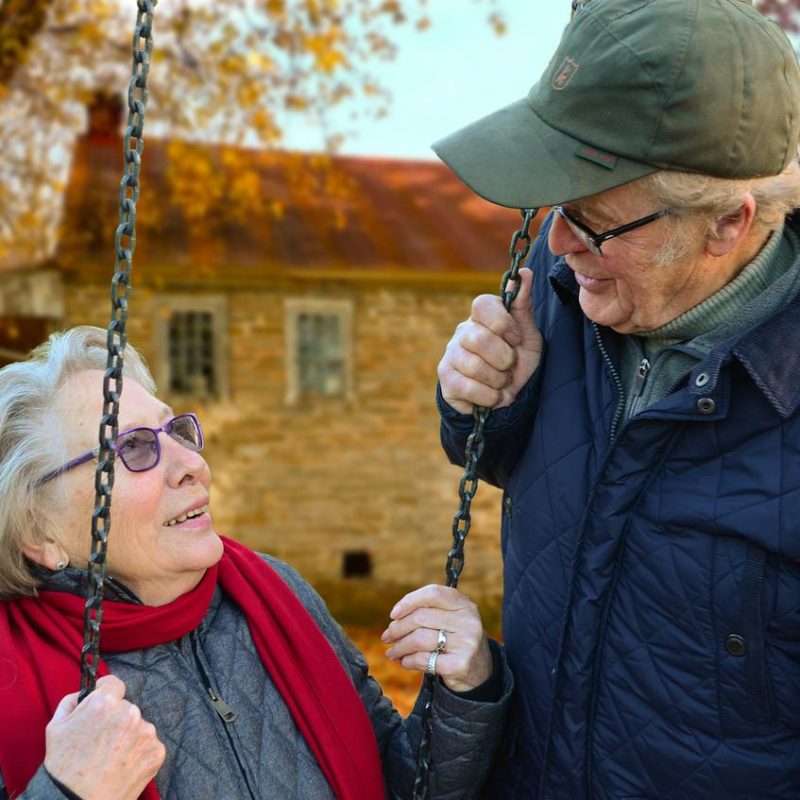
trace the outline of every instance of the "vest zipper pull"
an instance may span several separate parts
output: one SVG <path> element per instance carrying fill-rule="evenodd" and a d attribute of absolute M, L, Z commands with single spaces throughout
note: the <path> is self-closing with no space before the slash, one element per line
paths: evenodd
<path fill-rule="evenodd" d="M 234 722 L 236 718 L 236 714 L 230 706 L 218 695 L 214 691 L 210 686 L 207 690 L 214 708 L 225 723 L 230 723 Z"/>

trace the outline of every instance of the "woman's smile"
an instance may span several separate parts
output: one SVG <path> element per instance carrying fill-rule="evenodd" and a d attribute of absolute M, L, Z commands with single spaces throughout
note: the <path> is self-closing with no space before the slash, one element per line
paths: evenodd
<path fill-rule="evenodd" d="M 202 503 L 196 504 L 191 508 L 179 514 L 165 522 L 164 526 L 168 527 L 193 528 L 203 527 L 210 524 L 211 519 L 209 511 L 208 501 L 207 500 Z"/>

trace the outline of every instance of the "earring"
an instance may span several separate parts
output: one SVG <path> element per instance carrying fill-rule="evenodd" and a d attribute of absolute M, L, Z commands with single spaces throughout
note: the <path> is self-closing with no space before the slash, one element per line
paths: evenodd
<path fill-rule="evenodd" d="M 61 571 L 65 570 L 68 565 L 68 561 L 60 560 L 56 563 L 56 570 L 60 572 Z"/>

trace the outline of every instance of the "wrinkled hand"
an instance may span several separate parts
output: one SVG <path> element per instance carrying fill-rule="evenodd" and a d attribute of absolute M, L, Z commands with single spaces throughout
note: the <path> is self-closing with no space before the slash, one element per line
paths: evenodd
<path fill-rule="evenodd" d="M 78 693 L 69 694 L 62 699 L 46 729 L 46 755 L 44 765 L 51 775 L 85 800 L 135 800 L 158 771 L 165 758 L 166 750 L 158 738 L 155 727 L 142 719 L 140 708 L 124 699 L 125 685 L 120 679 L 110 675 L 98 679 L 95 690 L 78 705 Z"/>
<path fill-rule="evenodd" d="M 406 595 L 396 604 L 390 615 L 393 620 L 381 637 L 384 642 L 392 645 L 386 654 L 390 659 L 397 660 L 406 669 L 425 672 L 430 652 L 436 648 L 439 629 L 447 633 L 446 649 L 437 657 L 436 672 L 450 689 L 457 692 L 464 692 L 482 685 L 492 675 L 492 658 L 476 605 L 458 590 L 439 585 L 428 585 Z"/>
<path fill-rule="evenodd" d="M 471 414 L 474 405 L 489 408 L 498 408 L 509 406 L 536 369 L 541 359 L 543 340 L 531 313 L 530 294 L 533 274 L 529 268 L 519 270 L 520 288 L 509 313 L 505 309 L 502 299 L 495 295 L 480 295 L 473 301 L 470 319 L 459 324 L 438 367 L 438 376 L 443 396 L 449 405 L 462 414 Z"/>

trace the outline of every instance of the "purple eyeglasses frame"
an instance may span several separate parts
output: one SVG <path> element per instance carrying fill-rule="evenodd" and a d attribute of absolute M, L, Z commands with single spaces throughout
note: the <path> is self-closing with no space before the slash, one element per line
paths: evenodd
<path fill-rule="evenodd" d="M 191 418 L 199 435 L 199 447 L 191 452 L 200 452 L 204 446 L 204 438 L 202 427 L 196 414 L 190 412 L 177 415 L 171 418 L 159 428 L 152 428 L 145 426 L 139 426 L 119 432 L 114 448 L 116 454 L 127 470 L 136 473 L 148 471 L 156 467 L 160 461 L 161 451 L 159 439 L 159 434 L 163 432 L 169 435 L 168 429 L 175 420 L 187 417 Z M 119 449 L 119 441 L 121 437 L 141 430 L 147 430 L 154 434 L 156 453 L 156 458 L 153 464 L 142 469 L 133 469 L 128 466 Z M 58 476 L 99 456 L 100 446 L 86 452 L 44 476 L 38 482 L 38 486 L 46 483 Z M 177 439 L 172 439 L 181 444 Z"/>

